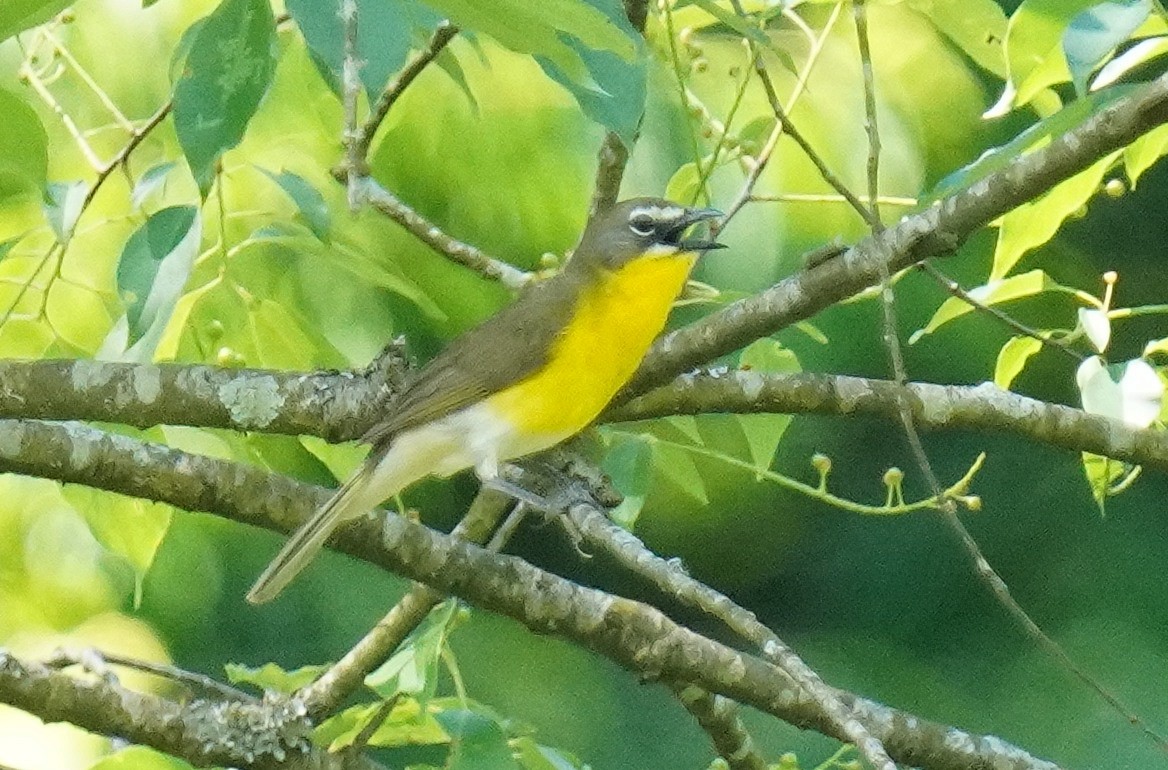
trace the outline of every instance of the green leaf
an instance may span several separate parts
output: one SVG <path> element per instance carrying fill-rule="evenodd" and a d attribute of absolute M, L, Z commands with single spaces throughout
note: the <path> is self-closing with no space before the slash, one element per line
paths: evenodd
<path fill-rule="evenodd" d="M 815 342 L 822 345 L 827 345 L 830 341 L 826 334 L 813 324 L 807 321 L 796 322 L 794 327 L 810 339 Z"/>
<path fill-rule="evenodd" d="M 621 527 L 631 530 L 644 505 L 652 477 L 652 452 L 645 437 L 605 428 L 601 431 L 610 446 L 602 461 L 602 469 L 623 497 L 622 503 L 610 513 L 610 518 Z"/>
<path fill-rule="evenodd" d="M 667 185 L 665 194 L 667 199 L 679 202 L 689 203 L 697 200 L 699 192 L 700 173 L 696 162 L 691 161 L 680 166 L 670 179 Z"/>
<path fill-rule="evenodd" d="M 368 745 L 383 747 L 395 747 L 437 745 L 449 743 L 450 739 L 436 719 L 415 698 L 401 697 L 395 703 L 389 714 L 369 738 Z M 370 722 L 381 714 L 382 703 L 378 702 L 351 707 L 326 720 L 313 733 L 314 742 L 327 746 L 329 752 L 336 752 L 351 746 Z"/>
<path fill-rule="evenodd" d="M 140 606 L 142 582 L 168 529 L 174 511 L 169 505 L 116 495 L 79 485 L 67 484 L 62 487 L 62 496 L 85 520 L 95 538 L 104 548 L 125 560 L 133 570 L 135 581 L 134 607 Z"/>
<path fill-rule="evenodd" d="M 760 149 L 774 130 L 777 120 L 772 116 L 764 115 L 755 118 L 743 125 L 737 132 L 738 139 L 744 145 L 755 145 Z M 757 154 L 758 149 L 752 149 L 748 151 L 752 154 Z"/>
<path fill-rule="evenodd" d="M 192 766 L 185 761 L 144 746 L 132 745 L 103 757 L 89 767 L 89 770 L 191 770 Z"/>
<path fill-rule="evenodd" d="M 49 21 L 52 17 L 72 4 L 74 0 L 3 0 L 0 4 L 0 42 L 5 40 L 25 30 Z"/>
<path fill-rule="evenodd" d="M 1163 404 L 1164 386 L 1156 372 L 1147 362 L 1138 358 L 1121 364 L 1105 364 L 1099 356 L 1091 356 L 1081 363 L 1076 373 L 1076 383 L 1079 389 L 1083 408 L 1086 412 L 1119 420 L 1132 427 L 1147 428 L 1159 417 Z"/>
<path fill-rule="evenodd" d="M 579 49 L 568 42 L 573 37 L 585 48 L 609 52 L 630 63 L 639 57 L 638 39 L 627 32 L 627 24 L 618 24 L 596 6 L 580 0 L 543 0 L 537 3 L 526 0 L 495 0 L 487 4 L 477 0 L 428 0 L 427 4 L 439 11 L 460 27 L 485 33 L 516 52 L 542 56 L 554 64 L 565 77 L 585 86 L 591 86 L 589 69 L 579 54 Z"/>
<path fill-rule="evenodd" d="M 1000 388 L 1009 389 L 1012 383 L 1022 371 L 1030 358 L 1042 348 L 1041 341 L 1029 336 L 1015 336 L 1006 342 L 1000 350 L 997 357 L 993 381 Z"/>
<path fill-rule="evenodd" d="M 512 740 L 511 745 L 517 760 L 524 770 L 582 770 L 587 767 L 574 757 L 568 755 L 561 751 L 538 743 L 530 736 L 524 735 Z"/>
<path fill-rule="evenodd" d="M 333 346 L 314 326 L 303 319 L 295 308 L 267 298 L 263 298 L 249 305 L 247 317 L 251 339 L 254 346 L 258 365 L 282 369 L 309 369 L 318 361 L 339 361 L 344 359 Z"/>
<path fill-rule="evenodd" d="M 176 84 L 183 77 L 189 55 L 199 32 L 207 21 L 209 17 L 204 17 L 193 22 L 182 33 L 172 52 L 168 65 L 168 76 L 172 85 Z"/>
<path fill-rule="evenodd" d="M 155 193 L 163 189 L 168 175 L 177 165 L 173 160 L 156 164 L 147 169 L 139 178 L 135 184 L 131 193 L 131 205 L 136 209 L 140 209 L 145 202 Z"/>
<path fill-rule="evenodd" d="M 1074 292 L 1050 278 L 1044 271 L 1036 269 L 1026 273 L 1003 279 L 993 280 L 986 284 L 967 291 L 971 297 L 985 305 L 991 306 L 1010 301 L 1033 296 L 1046 291 Z M 936 331 L 939 327 L 968 313 L 972 312 L 975 308 L 958 297 L 950 297 L 936 311 L 925 327 L 913 333 L 910 338 L 910 344 L 917 342 L 922 336 Z"/>
<path fill-rule="evenodd" d="M 1001 78 L 1006 76 L 1007 71 L 1004 46 L 1007 28 L 1007 19 L 1000 5 L 992 0 L 909 0 L 908 6 L 929 19 L 937 31 L 946 37 L 980 67 Z"/>
<path fill-rule="evenodd" d="M 1131 87 L 1120 87 L 1091 95 L 1087 99 L 1078 100 L 1063 109 L 1031 126 L 1006 144 L 986 151 L 972 163 L 957 170 L 944 177 L 921 201 L 922 205 L 938 200 L 970 186 L 993 173 L 1006 167 L 1027 152 L 1045 145 L 1052 139 L 1079 125 L 1121 97 L 1131 92 Z"/>
<path fill-rule="evenodd" d="M 25 236 L 21 235 L 6 240 L 0 243 L 0 261 L 2 261 L 21 240 Z"/>
<path fill-rule="evenodd" d="M 320 192 L 301 176 L 289 171 L 281 171 L 279 174 L 260 168 L 261 172 L 279 186 L 295 203 L 300 215 L 313 233 L 321 240 L 327 242 L 331 223 L 331 217 L 326 203 Z"/>
<path fill-rule="evenodd" d="M 769 469 L 780 441 L 791 420 L 791 415 L 771 414 L 737 415 L 737 421 L 747 443 L 752 463 L 759 470 Z M 751 372 L 794 374 L 802 371 L 801 365 L 794 352 L 784 347 L 778 341 L 768 338 L 762 338 L 747 346 L 739 355 L 740 376 L 749 378 Z"/>
<path fill-rule="evenodd" d="M 155 326 L 159 337 L 186 285 L 200 244 L 201 230 L 197 209 L 192 206 L 176 206 L 163 209 L 150 216 L 144 224 L 130 236 L 120 256 L 116 273 L 117 287 L 125 303 L 128 329 L 126 347 L 133 346 Z"/>
<path fill-rule="evenodd" d="M 1009 107 L 1016 107 L 1026 105 L 1038 94 L 1050 86 L 1068 80 L 1070 76 L 1061 44 L 1061 39 L 1071 20 L 1077 13 L 1093 4 L 1093 0 L 1024 0 L 1011 16 L 1007 28 L 1005 47 L 1009 73 L 1009 85 L 1015 92 Z"/>
<path fill-rule="evenodd" d="M 610 51 L 591 49 L 575 38 L 566 38 L 564 42 L 573 49 L 583 62 L 590 78 L 590 84 L 584 85 L 573 79 L 548 57 L 536 56 L 536 60 L 548 75 L 570 92 L 588 118 L 617 134 L 627 148 L 631 148 L 643 112 L 646 95 L 647 60 L 639 36 L 628 20 L 622 3 L 617 0 L 579 0 L 600 11 L 635 43 L 636 56 L 630 61 Z"/>
<path fill-rule="evenodd" d="M 1063 36 L 1062 43 L 1070 73 L 1077 92 L 1081 96 L 1087 93 L 1087 78 L 1102 62 L 1144 22 L 1151 12 L 1151 3 L 1147 0 L 1108 0 L 1082 11 L 1072 18 Z"/>
<path fill-rule="evenodd" d="M 274 663 L 268 663 L 258 668 L 250 667 L 228 662 L 224 667 L 225 673 L 229 681 L 234 684 L 250 684 L 266 691 L 272 691 L 289 695 L 313 682 L 328 669 L 327 665 L 306 666 L 290 671 L 285 670 Z"/>
<path fill-rule="evenodd" d="M 373 99 L 383 90 L 390 79 L 405 63 L 411 49 L 424 43 L 441 20 L 440 16 L 426 6 L 412 0 L 357 0 L 357 54 L 362 64 L 359 75 L 368 96 Z M 339 94 L 343 75 L 344 47 L 344 27 L 340 13 L 342 0 L 288 0 L 286 8 L 301 31 L 312 54 L 325 70 L 330 86 Z"/>
<path fill-rule="evenodd" d="M 365 459 L 369 452 L 368 446 L 357 442 L 348 442 L 335 444 L 318 437 L 304 435 L 296 437 L 301 445 L 320 462 L 325 466 L 336 479 L 344 479 L 349 477 Z"/>
<path fill-rule="evenodd" d="M 216 163 L 223 152 L 238 144 L 269 86 L 275 69 L 277 53 L 274 16 L 267 0 L 225 0 L 205 19 L 193 38 L 182 75 L 174 89 L 174 122 L 179 141 L 202 195 L 207 196 L 214 178 Z"/>
<path fill-rule="evenodd" d="M 365 684 L 385 699 L 401 693 L 417 696 L 424 702 L 436 692 L 439 666 L 448 635 L 460 617 L 458 600 L 448 599 L 430 612 L 426 619 L 402 644 L 392 657 L 365 678 Z"/>
<path fill-rule="evenodd" d="M 1108 498 L 1120 493 L 1139 475 L 1141 466 L 1133 466 L 1105 456 L 1082 452 L 1083 468 L 1094 499 L 1100 511 L 1101 516 L 1106 516 L 1106 505 Z"/>
<path fill-rule="evenodd" d="M 714 0 L 688 0 L 688 2 L 677 4 L 682 5 L 691 4 L 700 8 L 720 23 L 731 29 L 743 38 L 749 39 L 760 45 L 771 48 L 772 43 L 763 30 L 749 19 L 739 15 L 732 10 L 721 6 Z"/>
<path fill-rule="evenodd" d="M 1117 151 L 1108 155 L 1085 170 L 1058 184 L 1036 200 L 1023 204 L 999 219 L 999 231 L 990 276 L 991 281 L 1002 278 L 1009 274 L 1025 253 L 1048 242 L 1067 218 L 1081 209 L 1097 192 L 1105 174 L 1123 151 Z"/>
<path fill-rule="evenodd" d="M 467 79 L 464 71 L 457 57 L 449 48 L 444 48 L 435 59 L 434 63 L 458 86 L 468 101 L 475 115 L 479 113 L 479 105 Z"/>
<path fill-rule="evenodd" d="M 371 257 L 366 250 L 346 248 L 342 245 L 334 243 L 330 245 L 345 258 L 336 260 L 339 265 L 361 279 L 373 285 L 394 293 L 411 302 L 429 319 L 437 323 L 445 323 L 450 319 L 439 304 L 396 265 L 385 260 Z"/>
<path fill-rule="evenodd" d="M 45 215 L 60 244 L 67 244 L 72 235 L 78 220 L 82 212 L 82 208 L 88 189 L 84 182 L 77 181 L 73 182 L 53 182 L 46 186 L 43 206 Z"/>
<path fill-rule="evenodd" d="M 1127 174 L 1133 188 L 1142 174 L 1168 152 L 1168 125 L 1162 125 L 1149 132 L 1125 147 L 1123 151 L 1124 162 Z"/>
<path fill-rule="evenodd" d="M 155 351 L 157 360 L 173 360 L 177 357 L 179 345 L 184 334 L 189 331 L 188 322 L 195 307 L 219 285 L 219 281 L 211 281 L 185 294 L 180 298 L 171 314 L 171 323 L 167 324 L 163 331 Z"/>
<path fill-rule="evenodd" d="M 674 485 L 683 493 L 702 505 L 707 505 L 709 501 L 705 483 L 694 461 L 694 456 L 683 448 L 672 443 L 660 443 L 649 441 L 653 452 L 653 470 L 664 480 Z M 668 425 L 673 418 L 669 418 L 662 423 Z"/>
<path fill-rule="evenodd" d="M 484 714 L 468 709 L 454 709 L 438 713 L 435 718 L 452 739 L 451 754 L 445 766 L 449 770 L 519 770 L 520 766 L 513 757 L 506 734 L 497 722 Z"/>
<path fill-rule="evenodd" d="M 0 123 L 0 198 L 32 190 L 40 191 L 45 186 L 47 165 L 47 134 L 40 119 L 34 110 L 20 98 L 6 90 L 0 89 L 0 115 L 4 116 Z"/>

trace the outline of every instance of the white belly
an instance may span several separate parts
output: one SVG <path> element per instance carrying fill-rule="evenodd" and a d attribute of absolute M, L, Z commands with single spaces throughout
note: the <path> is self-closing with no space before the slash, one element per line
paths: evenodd
<path fill-rule="evenodd" d="M 446 477 L 472 466 L 481 479 L 495 478 L 499 462 L 540 451 L 555 445 L 570 435 L 521 435 L 510 421 L 500 415 L 488 404 L 481 402 L 397 436 L 375 470 L 367 488 L 369 499 L 376 498 L 372 508 L 416 481 L 428 475 Z"/>

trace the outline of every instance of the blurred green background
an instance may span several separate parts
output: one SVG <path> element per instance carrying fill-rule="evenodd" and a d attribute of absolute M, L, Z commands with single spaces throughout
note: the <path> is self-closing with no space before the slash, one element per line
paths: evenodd
<path fill-rule="evenodd" d="M 715 460 L 694 460 L 708 502 L 656 475 L 636 531 L 654 549 L 752 609 L 831 683 L 940 722 L 999 736 L 1070 768 L 1168 767 L 1164 755 L 1026 637 L 980 585 L 951 531 L 933 514 L 864 519 L 806 500 Z M 507 301 L 506 292 L 437 256 L 370 210 L 350 216 L 328 169 L 340 158 L 341 108 L 312 63 L 297 30 L 285 24 L 276 79 L 239 148 L 227 153 L 217 198 L 205 207 L 205 244 L 223 236 L 234 252 L 201 260 L 187 290 L 206 287 L 167 332 L 161 357 L 290 368 L 364 365 L 388 339 L 403 333 L 420 359 Z M 331 553 L 319 559 L 280 601 L 257 609 L 242 602 L 246 587 L 279 546 L 278 538 L 207 516 L 107 499 L 119 525 L 162 538 L 135 603 L 136 565 L 93 538 L 103 511 L 49 482 L 0 476 L 0 643 L 26 655 L 84 643 L 220 676 L 225 662 L 294 667 L 337 659 L 405 590 L 404 582 Z M 1160 732 L 1168 731 L 1165 683 L 1168 531 L 1164 521 L 1165 479 L 1151 472 L 1099 515 L 1077 456 L 999 435 L 925 435 L 929 455 L 942 481 L 958 479 L 981 450 L 990 455 L 974 486 L 985 506 L 962 517 L 1021 605 L 1081 665 Z M 442 70 L 427 70 L 392 112 L 372 160 L 375 177 L 446 231 L 526 268 L 570 248 L 584 222 L 601 131 L 532 61 L 481 38 L 452 44 L 473 99 Z M 511 622 L 477 610 L 450 640 L 471 696 L 534 728 L 539 741 L 573 753 L 599 770 L 705 767 L 713 755 L 705 737 L 667 691 L 557 639 L 534 636 Z M 1024 111 L 993 122 L 980 117 L 1002 88 L 906 4 L 874 4 L 871 19 L 886 194 L 913 197 L 1035 120 Z M 28 294 L 43 310 L 0 325 L 0 356 L 92 356 L 118 314 L 114 270 L 122 245 L 141 220 L 126 204 L 132 184 L 116 173 L 87 214 L 49 290 Z M 1024 264 L 1096 293 L 1104 270 L 1119 271 L 1118 298 L 1127 306 L 1163 301 L 1168 172 L 1154 168 L 1127 195 L 1099 198 Z M 56 34 L 128 116 L 147 117 L 171 92 L 168 64 L 182 33 L 215 3 L 82 0 Z M 728 292 L 755 292 L 794 270 L 802 253 L 836 237 L 854 242 L 865 230 L 841 202 L 759 203 L 735 220 L 695 276 Z M 773 468 L 812 483 L 811 454 L 833 458 L 832 491 L 873 504 L 883 499 L 882 473 L 893 464 L 905 470 L 908 498 L 928 495 L 898 426 L 883 420 L 797 417 L 782 437 Z M 846 11 L 825 43 L 792 117 L 843 180 L 862 190 L 866 157 L 862 96 L 853 28 Z M 690 155 L 692 125 L 681 106 L 659 23 L 651 22 L 648 109 L 622 194 L 661 194 Z M 888 377 L 878 305 L 870 298 L 832 308 L 813 320 L 828 344 L 793 329 L 778 335 L 806 370 Z M 984 382 L 1009 332 L 987 317 L 967 316 L 905 350 L 911 379 L 953 383 Z M 0 763 L 27 770 L 87 767 L 106 744 L 0 707 Z M 263 463 L 327 484 L 327 451 L 291 440 L 169 428 L 148 437 Z M 295 171 L 322 190 L 333 216 L 332 244 L 246 238 L 268 223 L 293 218 L 292 204 L 256 168 Z M 11 195 L 0 200 L 0 241 L 39 227 L 0 262 L 3 302 L 35 267 L 49 239 L 36 198 Z M 582 564 L 555 528 L 530 526 L 511 549 L 561 574 L 633 595 L 648 594 L 602 561 Z M 713 34 L 694 38 L 706 63 L 689 84 L 714 115 L 726 115 L 746 61 L 740 40 Z M 0 86 L 33 103 L 51 137 L 50 180 L 82 179 L 89 168 L 48 106 L 17 79 L 23 51 L 11 41 L 0 47 Z M 67 72 L 51 89 L 105 157 L 125 142 L 91 92 Z M 809 768 L 836 750 L 832 742 L 752 713 L 746 716 L 768 758 L 793 750 Z M 404 499 L 435 526 L 451 527 L 476 490 L 472 478 L 411 488 Z M 1037 398 L 1077 404 L 1073 367 L 1043 351 L 1014 385 Z M 828 189 L 793 146 L 783 142 L 758 192 L 827 193 Z M 897 285 L 902 337 L 923 326 L 945 295 L 915 273 Z M 995 238 L 982 232 L 941 265 L 968 286 L 987 275 Z M 1074 325 L 1070 299 L 1042 297 L 1011 308 L 1037 327 Z M 1138 355 L 1145 341 L 1168 334 L 1156 316 L 1116 329 L 1116 359 Z M 179 156 L 169 121 L 132 156 L 134 173 Z M 712 176 L 713 204 L 728 205 L 741 185 L 742 171 L 731 162 Z M 180 168 L 152 204 L 191 202 L 195 187 Z M 767 114 L 757 83 L 747 90 L 738 124 Z M 799 9 L 809 26 L 822 28 L 833 8 L 825 3 Z M 776 65 L 771 68 L 784 95 L 796 78 Z M 709 304 L 679 310 L 676 324 L 710 311 Z M 889 221 L 905 209 L 885 205 Z"/>

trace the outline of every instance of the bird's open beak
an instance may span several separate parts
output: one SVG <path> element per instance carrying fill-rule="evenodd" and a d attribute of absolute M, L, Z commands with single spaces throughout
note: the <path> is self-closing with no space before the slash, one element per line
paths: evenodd
<path fill-rule="evenodd" d="M 688 209 L 686 215 L 677 231 L 679 236 L 692 225 L 704 221 L 720 218 L 724 215 L 720 210 L 712 208 L 703 208 L 701 209 Z M 714 249 L 725 248 L 724 244 L 719 243 L 710 236 L 702 237 L 696 237 L 692 235 L 687 238 L 679 238 L 678 247 L 684 251 L 704 251 Z"/>

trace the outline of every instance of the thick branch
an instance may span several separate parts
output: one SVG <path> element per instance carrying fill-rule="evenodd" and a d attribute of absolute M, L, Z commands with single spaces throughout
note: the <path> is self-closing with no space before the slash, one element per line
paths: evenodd
<path fill-rule="evenodd" d="M 301 709 L 298 713 L 293 704 L 249 703 L 195 699 L 181 704 L 160 697 L 129 690 L 106 678 L 77 677 L 35 662 L 23 661 L 0 649 L 0 702 L 19 708 L 47 722 L 68 722 L 95 733 L 122 738 L 181 758 L 196 766 L 221 766 L 268 770 L 314 770 L 360 768 L 371 770 L 379 766 L 367 760 L 336 755 L 312 748 L 307 739 L 310 727 Z"/>
<path fill-rule="evenodd" d="M 915 425 L 928 430 L 972 430 L 1017 436 L 1076 451 L 1086 451 L 1168 472 L 1168 435 L 1162 430 L 1133 428 L 1111 418 L 1088 414 L 1072 407 L 1041 401 L 998 388 L 990 382 L 973 387 L 907 382 L 907 400 Z M 898 386 L 895 382 L 846 376 L 809 374 L 787 375 L 767 374 L 754 371 L 737 371 L 722 375 L 687 375 L 608 412 L 606 420 L 633 420 L 665 415 L 713 412 L 741 413 L 764 412 L 841 415 L 863 414 L 898 419 Z"/>
<path fill-rule="evenodd" d="M 142 365 L 74 360 L 0 361 L 0 418 L 77 419 L 119 423 L 139 427 L 168 424 L 319 436 L 334 441 L 355 439 L 377 419 L 377 411 L 388 394 L 378 382 L 350 372 L 300 373 L 176 364 Z M 1137 429 L 1075 408 L 1034 399 L 989 385 L 959 386 L 909 382 L 914 420 L 928 430 L 971 430 L 1009 434 L 1076 451 L 1086 451 L 1168 472 L 1168 435 L 1153 429 Z M 743 370 L 725 375 L 689 374 L 604 413 L 602 422 L 624 421 L 679 414 L 765 412 L 838 415 L 865 414 L 897 419 L 894 383 L 881 380 L 818 374 L 780 375 Z"/>
<path fill-rule="evenodd" d="M 765 711 L 798 726 L 820 730 L 835 737 L 818 706 L 774 666 L 703 637 L 676 624 L 652 607 L 569 582 L 514 557 L 499 555 L 436 532 L 400 516 L 387 516 L 382 523 L 361 518 L 339 532 L 332 544 L 340 550 L 522 622 L 536 632 L 560 634 L 644 675 L 688 682 Z M 191 454 L 74 424 L 59 425 L 30 421 L 0 422 L 0 472 L 16 472 L 63 480 L 165 502 L 191 510 L 211 511 L 253 525 L 285 530 L 299 524 L 330 492 L 258 468 Z M 892 716 L 887 707 L 846 696 L 855 713 L 883 717 L 865 725 L 899 762 L 940 770 L 954 770 L 991 765 L 1005 770 L 1055 767 L 995 738 L 968 735 L 909 715 Z"/>
<path fill-rule="evenodd" d="M 22 361 L 0 360 L 0 417 L 97 420 L 145 428 L 160 424 L 187 425 L 292 434 L 311 434 L 335 441 L 355 439 L 377 420 L 377 409 L 384 401 L 384 379 L 346 372 L 293 373 L 270 370 L 227 369 L 202 365 L 176 364 L 143 365 L 85 360 L 56 360 Z M 404 363 L 396 357 L 388 366 L 404 373 Z"/>

